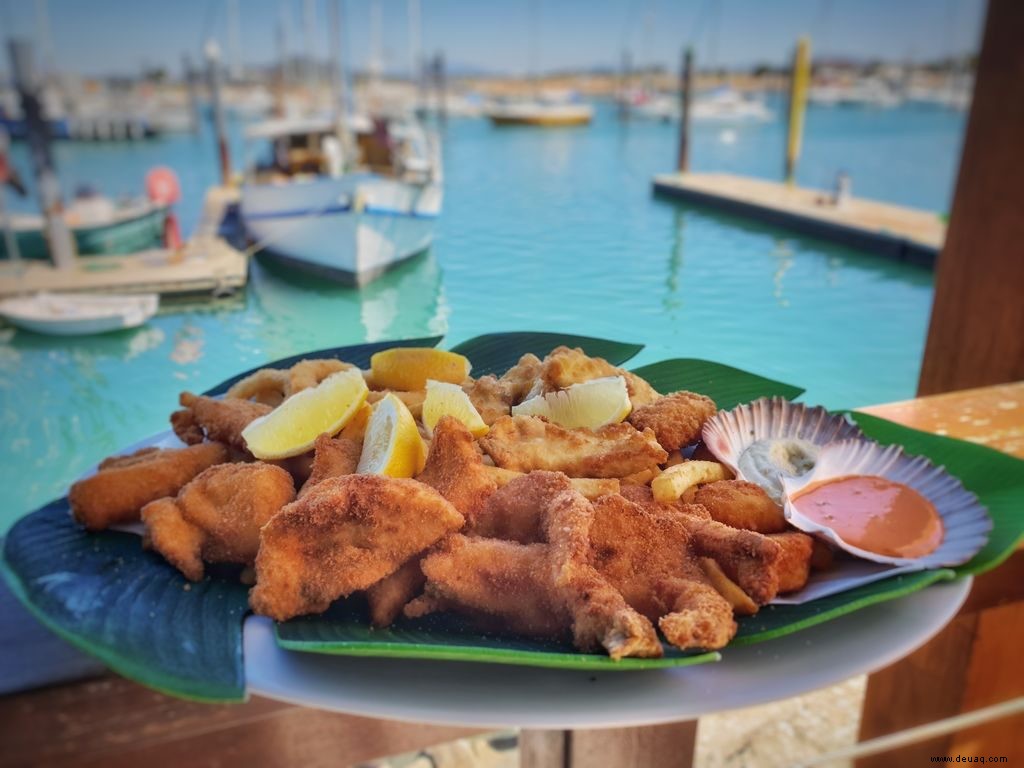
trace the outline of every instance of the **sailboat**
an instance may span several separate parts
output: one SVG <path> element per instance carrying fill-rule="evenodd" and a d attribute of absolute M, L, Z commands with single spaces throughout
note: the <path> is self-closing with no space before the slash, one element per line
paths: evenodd
<path fill-rule="evenodd" d="M 269 142 L 272 153 L 248 169 L 241 188 L 240 213 L 249 236 L 262 246 L 265 257 L 356 286 L 366 285 L 389 269 L 429 248 L 443 203 L 442 168 L 439 142 L 411 116 L 375 115 L 371 117 L 350 114 L 346 105 L 338 42 L 338 0 L 332 0 L 332 45 L 336 76 L 336 110 L 331 118 L 275 119 L 248 128 L 246 142 Z"/>

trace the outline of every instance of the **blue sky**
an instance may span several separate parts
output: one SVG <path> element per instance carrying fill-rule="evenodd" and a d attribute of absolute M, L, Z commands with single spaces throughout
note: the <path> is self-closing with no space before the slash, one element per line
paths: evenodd
<path fill-rule="evenodd" d="M 681 45 L 693 41 L 701 66 L 742 66 L 786 61 L 796 36 L 810 34 L 815 55 L 918 60 L 977 50 L 984 8 L 981 0 L 497 0 L 421 0 L 425 51 L 444 50 L 452 68 L 521 73 L 530 69 L 532 47 L 540 70 L 618 65 L 623 47 L 630 49 L 637 65 L 658 64 L 675 68 Z M 89 74 L 130 73 L 145 65 L 179 69 L 183 52 L 198 58 L 204 36 L 216 38 L 227 48 L 227 0 L 47 0 L 58 68 Z M 291 52 L 304 51 L 303 8 L 307 0 L 237 0 L 241 11 L 241 59 L 245 65 L 271 62 L 277 49 L 277 29 L 286 18 Z M 408 68 L 407 0 L 380 0 L 385 67 L 396 72 Z M 358 67 L 369 53 L 370 0 L 345 1 L 347 54 Z M 0 0 L 0 37 L 36 33 L 35 1 Z M 310 0 L 316 9 L 315 51 L 323 57 L 327 49 L 326 0 Z M 0 69 L 6 69 L 6 51 Z"/>

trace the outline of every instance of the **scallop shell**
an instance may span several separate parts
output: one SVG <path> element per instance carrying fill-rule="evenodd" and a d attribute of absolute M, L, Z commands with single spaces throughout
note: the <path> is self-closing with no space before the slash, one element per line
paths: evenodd
<path fill-rule="evenodd" d="M 702 435 L 703 442 L 713 455 L 741 479 L 756 481 L 760 478 L 745 477 L 739 465 L 740 456 L 753 444 L 760 441 L 799 440 L 819 447 L 835 441 L 863 437 L 861 430 L 843 416 L 834 414 L 820 406 L 813 407 L 791 402 L 781 397 L 759 399 L 728 411 L 719 413 L 704 425 Z M 771 496 L 781 503 L 782 497 L 781 483 L 770 487 L 763 482 L 759 482 Z"/>
<path fill-rule="evenodd" d="M 992 528 L 992 520 L 976 496 L 965 488 L 961 481 L 924 457 L 908 455 L 897 445 L 884 446 L 868 440 L 854 439 L 831 443 L 822 449 L 814 469 L 798 478 L 782 478 L 786 499 L 784 510 L 787 520 L 800 530 L 822 536 L 855 556 L 872 561 L 896 565 L 916 564 L 923 569 L 960 565 L 968 561 L 986 545 Z M 942 519 L 945 531 L 943 541 L 935 551 L 919 558 L 900 558 L 882 555 L 860 549 L 843 541 L 832 529 L 802 516 L 789 500 L 809 484 L 851 475 L 879 476 L 909 486 L 924 496 L 931 502 Z"/>

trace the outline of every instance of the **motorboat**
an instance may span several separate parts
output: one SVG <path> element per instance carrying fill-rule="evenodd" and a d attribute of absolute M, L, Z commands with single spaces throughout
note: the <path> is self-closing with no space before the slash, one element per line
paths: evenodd
<path fill-rule="evenodd" d="M 9 298 L 0 301 L 0 315 L 16 327 L 42 334 L 68 336 L 88 335 L 138 327 L 155 315 L 159 305 L 159 296 L 155 294 L 123 295 L 99 294 L 60 294 L 41 292 L 30 296 Z"/>
<path fill-rule="evenodd" d="M 240 213 L 247 235 L 267 258 L 355 286 L 365 285 L 389 269 L 430 248 L 443 200 L 440 142 L 411 117 L 356 117 L 340 121 L 328 118 L 276 119 L 251 126 L 246 133 L 247 145 L 270 143 L 270 156 L 248 167 L 240 193 Z"/>
<path fill-rule="evenodd" d="M 496 126 L 568 127 L 587 125 L 593 120 L 593 109 L 591 105 L 581 102 L 572 94 L 546 94 L 539 97 L 521 100 L 501 100 L 487 105 L 484 110 L 484 115 Z"/>
<path fill-rule="evenodd" d="M 737 122 L 767 122 L 773 118 L 774 114 L 759 98 L 743 94 L 733 88 L 723 87 L 694 99 L 690 108 L 690 116 L 694 121 L 732 123 Z M 679 95 L 663 94 L 653 96 L 641 101 L 633 107 L 634 114 L 639 117 L 667 122 L 680 120 L 681 107 Z"/>

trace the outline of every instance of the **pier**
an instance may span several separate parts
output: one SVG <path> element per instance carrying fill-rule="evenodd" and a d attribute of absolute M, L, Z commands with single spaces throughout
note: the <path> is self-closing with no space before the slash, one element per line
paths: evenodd
<path fill-rule="evenodd" d="M 0 297 L 43 291 L 60 292 L 158 293 L 164 295 L 208 294 L 214 296 L 230 293 L 245 285 L 248 277 L 248 256 L 231 245 L 218 231 L 227 207 L 237 199 L 237 191 L 216 186 L 207 193 L 201 221 L 192 237 L 179 249 L 156 248 L 129 254 L 79 257 L 67 268 L 58 268 L 45 261 L 0 262 Z"/>
<path fill-rule="evenodd" d="M 687 173 L 658 174 L 652 183 L 655 193 L 781 226 L 802 233 L 932 269 L 945 238 L 946 225 L 936 213 L 851 196 L 836 205 L 833 192 L 793 186 L 783 183 L 723 173 Z"/>

